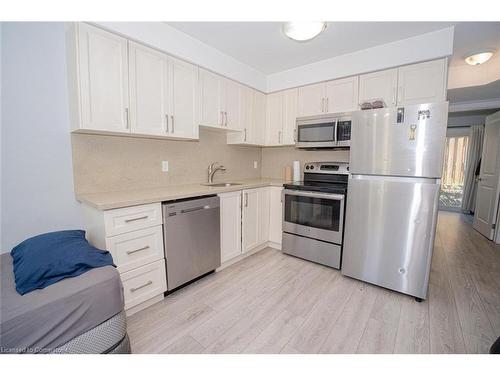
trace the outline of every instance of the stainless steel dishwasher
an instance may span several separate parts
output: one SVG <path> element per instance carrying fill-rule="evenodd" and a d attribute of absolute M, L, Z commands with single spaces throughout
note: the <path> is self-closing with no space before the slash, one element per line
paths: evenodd
<path fill-rule="evenodd" d="M 220 208 L 219 197 L 211 196 L 163 203 L 164 235 L 165 252 L 167 268 L 167 289 L 170 291 L 219 267 L 221 263 L 220 246 Z"/>

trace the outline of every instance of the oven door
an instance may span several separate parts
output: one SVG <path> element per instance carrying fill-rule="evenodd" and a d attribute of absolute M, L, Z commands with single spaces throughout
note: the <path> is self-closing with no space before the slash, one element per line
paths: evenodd
<path fill-rule="evenodd" d="M 336 147 L 336 126 L 337 118 L 313 118 L 305 118 L 297 120 L 297 124 L 296 147 L 301 148 L 315 148 Z"/>
<path fill-rule="evenodd" d="M 337 146 L 340 147 L 350 147 L 351 133 L 351 119 L 350 117 L 348 118 L 340 118 L 337 123 L 335 133 L 336 131 L 336 136 Z"/>
<path fill-rule="evenodd" d="M 283 192 L 283 231 L 285 232 L 338 244 L 342 244 L 342 238 L 344 218 L 344 212 L 345 196 L 341 194 L 336 194 L 302 191 L 285 189 Z"/>

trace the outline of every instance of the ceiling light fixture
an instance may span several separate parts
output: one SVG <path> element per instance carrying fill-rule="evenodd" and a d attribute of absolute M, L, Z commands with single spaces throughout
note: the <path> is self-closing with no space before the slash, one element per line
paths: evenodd
<path fill-rule="evenodd" d="M 287 22 L 283 24 L 283 31 L 285 35 L 294 40 L 299 41 L 305 41 L 313 39 L 327 28 L 326 22 Z"/>
<path fill-rule="evenodd" d="M 466 57 L 465 58 L 466 63 L 470 65 L 478 65 L 482 64 L 490 59 L 493 55 L 493 51 L 486 51 L 478 53 L 477 53 L 470 55 Z"/>

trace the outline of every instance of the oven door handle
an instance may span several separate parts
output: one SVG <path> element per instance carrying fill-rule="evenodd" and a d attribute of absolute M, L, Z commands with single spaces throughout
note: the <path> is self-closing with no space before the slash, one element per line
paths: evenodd
<path fill-rule="evenodd" d="M 337 143 L 338 141 L 338 120 L 339 122 L 338 117 L 335 121 L 334 132 L 334 142 Z"/>
<path fill-rule="evenodd" d="M 283 196 L 287 195 L 302 196 L 312 197 L 319 198 L 341 201 L 345 199 L 345 195 L 341 194 L 326 193 L 314 192 L 310 192 L 298 190 L 292 190 L 287 189 L 283 190 Z"/>

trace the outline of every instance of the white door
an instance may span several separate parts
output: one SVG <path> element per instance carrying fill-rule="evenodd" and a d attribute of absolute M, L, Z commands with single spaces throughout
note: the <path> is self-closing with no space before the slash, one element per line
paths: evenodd
<path fill-rule="evenodd" d="M 398 69 L 389 69 L 381 71 L 362 75 L 359 78 L 359 104 L 366 102 L 372 102 L 376 100 L 383 100 L 385 107 L 396 106 L 397 96 Z"/>
<path fill-rule="evenodd" d="M 331 113 L 348 112 L 357 110 L 358 104 L 358 77 L 356 76 L 337 80 L 326 82 L 325 87 L 325 113 Z"/>
<path fill-rule="evenodd" d="M 324 82 L 319 84 L 310 85 L 298 88 L 298 117 L 318 115 L 324 113 L 325 109 L 325 86 Z"/>
<path fill-rule="evenodd" d="M 259 245 L 263 244 L 269 241 L 269 237 L 270 209 L 270 187 L 258 188 L 258 197 L 259 205 L 258 212 L 259 234 Z"/>
<path fill-rule="evenodd" d="M 242 254 L 241 253 L 241 191 L 219 194 L 220 200 L 220 211 L 221 245 L 221 261 L 222 263 Z"/>
<path fill-rule="evenodd" d="M 126 39 L 87 24 L 81 23 L 79 27 L 79 61 L 81 108 L 81 128 L 88 129 L 122 132 L 129 132 L 129 125 L 128 112 L 129 108 L 128 83 L 128 56 Z"/>
<path fill-rule="evenodd" d="M 253 119 L 250 135 L 249 143 L 259 145 L 263 145 L 265 142 L 265 136 L 266 114 L 266 95 L 260 92 L 254 90 L 253 95 L 253 114 L 252 121 Z"/>
<path fill-rule="evenodd" d="M 260 226 L 259 217 L 259 193 L 258 189 L 250 189 L 248 190 L 243 190 L 243 194 L 242 225 L 242 252 L 244 253 L 256 247 L 259 243 L 259 230 Z"/>
<path fill-rule="evenodd" d="M 162 135 L 167 135 L 168 97 L 168 59 L 166 55 L 150 48 L 131 42 L 129 43 L 129 49 L 130 106 L 130 111 L 131 133 Z"/>
<path fill-rule="evenodd" d="M 171 97 L 169 130 L 171 135 L 177 137 L 193 139 L 198 139 L 198 113 L 197 109 L 198 87 L 198 67 L 170 57 L 170 67 Z"/>
<path fill-rule="evenodd" d="M 265 145 L 274 146 L 282 144 L 283 130 L 284 97 L 282 92 L 276 92 L 278 93 L 267 94 L 267 106 L 266 113 L 267 111 L 265 132 L 266 134 Z"/>
<path fill-rule="evenodd" d="M 295 145 L 296 128 L 297 108 L 297 89 L 295 88 L 283 92 L 284 100 L 284 109 L 282 144 L 285 145 Z"/>
<path fill-rule="evenodd" d="M 200 125 L 215 127 L 220 128 L 223 122 L 222 104 L 223 90 L 223 81 L 221 77 L 207 71 L 200 69 L 199 73 L 200 95 Z"/>
<path fill-rule="evenodd" d="M 238 131 L 241 130 L 240 115 L 241 90 L 241 86 L 234 82 L 230 80 L 225 80 L 224 89 L 224 101 L 223 105 L 224 115 L 223 124 L 226 129 Z"/>
<path fill-rule="evenodd" d="M 494 231 L 494 222 L 498 205 L 497 198 L 500 163 L 500 112 L 498 112 L 486 118 L 483 147 L 481 161 L 480 174 L 478 181 L 476 200 L 476 205 L 474 215 L 473 227 L 478 231 L 489 239 L 493 239 Z"/>
<path fill-rule="evenodd" d="M 270 213 L 269 215 L 270 219 L 269 226 L 269 241 L 281 245 L 282 237 L 282 217 L 283 213 L 282 198 L 282 187 L 270 187 L 270 198 L 269 209 Z"/>
<path fill-rule="evenodd" d="M 446 86 L 447 68 L 446 59 L 441 59 L 418 64 L 411 65 L 399 68 L 398 73 L 398 105 L 406 105 L 428 103 L 446 100 Z"/>

